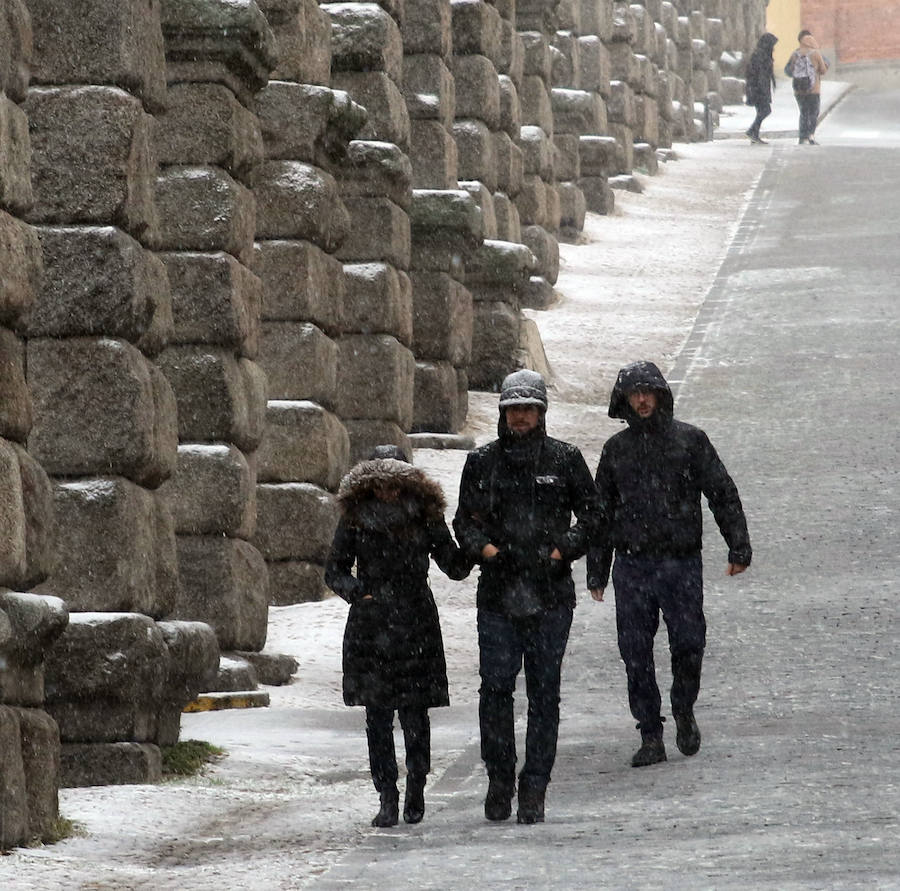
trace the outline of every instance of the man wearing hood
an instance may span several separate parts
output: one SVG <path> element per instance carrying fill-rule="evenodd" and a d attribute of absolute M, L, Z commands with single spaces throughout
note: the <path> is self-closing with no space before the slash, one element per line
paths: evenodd
<path fill-rule="evenodd" d="M 699 692 L 706 628 L 703 610 L 701 493 L 705 496 L 728 549 L 727 575 L 738 575 L 750 565 L 752 552 L 739 493 L 704 431 L 673 418 L 673 394 L 659 369 L 651 362 L 639 361 L 622 368 L 612 391 L 608 414 L 627 422 L 628 428 L 612 436 L 604 445 L 595 478 L 601 501 L 609 514 L 607 528 L 588 552 L 588 586 L 595 601 L 602 601 L 611 571 L 615 592 L 618 645 L 626 669 L 629 703 L 643 742 L 631 761 L 636 768 L 666 760 L 660 692 L 655 678 L 654 641 L 661 611 L 668 630 L 672 669 L 671 707 L 676 726 L 676 745 L 685 756 L 699 751 L 701 735 L 692 711 Z"/>
<path fill-rule="evenodd" d="M 798 34 L 798 46 L 792 54 L 785 68 L 785 73 L 792 77 L 795 97 L 799 110 L 799 136 L 798 143 L 817 144 L 814 138 L 820 112 L 821 92 L 821 78 L 828 70 L 828 62 L 820 52 L 816 41 L 809 30 L 803 29 Z M 809 84 L 805 89 L 799 78 L 802 70 L 808 76 Z"/>
<path fill-rule="evenodd" d="M 525 761 L 519 775 L 517 819 L 521 823 L 543 822 L 544 802 L 557 747 L 561 666 L 572 620 L 575 593 L 570 564 L 584 554 L 599 525 L 599 509 L 592 477 L 578 448 L 546 435 L 547 390 L 541 374 L 525 370 L 508 375 L 502 383 L 499 405 L 498 439 L 470 453 L 462 474 L 458 509 L 453 525 L 461 548 L 469 559 L 481 565 L 477 596 L 481 686 L 479 712 L 481 751 L 489 780 L 484 812 L 489 821 L 509 818 L 516 779 L 516 752 L 513 697 L 517 675 L 524 665 L 528 703 Z"/>

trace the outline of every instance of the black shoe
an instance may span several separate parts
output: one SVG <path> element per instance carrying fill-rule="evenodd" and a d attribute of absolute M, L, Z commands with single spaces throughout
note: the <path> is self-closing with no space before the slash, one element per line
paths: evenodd
<path fill-rule="evenodd" d="M 492 821 L 502 821 L 508 819 L 512 813 L 511 803 L 514 785 L 500 781 L 491 779 L 489 785 L 484 804 L 485 817 Z"/>
<path fill-rule="evenodd" d="M 757 134 L 752 133 L 748 130 L 746 134 L 751 142 L 755 144 L 769 144 L 764 140 Z"/>
<path fill-rule="evenodd" d="M 816 141 L 811 137 L 807 139 L 807 144 L 812 145 L 819 145 L 817 141 Z"/>
<path fill-rule="evenodd" d="M 641 745 L 632 758 L 631 767 L 641 767 L 667 761 L 667 757 L 664 744 L 661 736 L 644 739 Z"/>
<path fill-rule="evenodd" d="M 520 782 L 518 793 L 517 823 L 526 824 L 543 823 L 545 818 L 544 807 L 545 789 L 539 789 Z"/>
<path fill-rule="evenodd" d="M 404 821 L 409 824 L 417 824 L 423 820 L 425 808 L 424 791 L 426 781 L 424 777 L 417 777 L 407 776 L 403 817 Z"/>
<path fill-rule="evenodd" d="M 392 827 L 398 825 L 399 815 L 399 793 L 395 785 L 384 789 L 380 793 L 380 808 L 378 812 L 371 822 L 372 826 L 380 828 Z"/>
<path fill-rule="evenodd" d="M 698 753 L 701 742 L 701 735 L 692 711 L 674 715 L 677 730 L 676 737 L 676 745 L 680 752 L 688 757 Z"/>

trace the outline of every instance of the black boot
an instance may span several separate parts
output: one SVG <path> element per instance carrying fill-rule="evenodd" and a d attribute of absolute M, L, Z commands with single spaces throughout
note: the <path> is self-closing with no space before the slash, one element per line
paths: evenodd
<path fill-rule="evenodd" d="M 692 756 L 699 751 L 701 740 L 700 732 L 692 711 L 688 711 L 674 714 L 677 731 L 676 736 L 676 744 L 680 752 L 687 756 Z"/>
<path fill-rule="evenodd" d="M 517 823 L 525 824 L 543 823 L 545 818 L 544 809 L 545 789 L 532 786 L 527 781 L 519 783 L 518 798 Z"/>
<path fill-rule="evenodd" d="M 667 761 L 665 748 L 661 734 L 642 738 L 642 744 L 639 749 L 635 752 L 631 762 L 632 767 L 641 767 Z"/>
<path fill-rule="evenodd" d="M 416 824 L 422 821 L 425 809 L 424 796 L 424 789 L 427 781 L 424 776 L 418 776 L 408 775 L 407 778 L 403 816 L 404 821 L 409 824 Z"/>
<path fill-rule="evenodd" d="M 372 821 L 371 825 L 380 828 L 392 827 L 398 825 L 399 815 L 399 793 L 395 784 L 384 788 L 380 792 L 380 809 Z"/>
<path fill-rule="evenodd" d="M 490 821 L 500 821 L 508 819 L 511 815 L 511 802 L 514 790 L 512 783 L 495 779 L 490 779 L 484 806 L 485 816 Z"/>

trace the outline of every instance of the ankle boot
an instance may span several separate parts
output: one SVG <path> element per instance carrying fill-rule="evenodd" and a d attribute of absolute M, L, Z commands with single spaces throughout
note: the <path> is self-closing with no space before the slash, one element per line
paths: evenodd
<path fill-rule="evenodd" d="M 545 818 L 544 809 L 545 789 L 535 787 L 526 782 L 520 781 L 518 795 L 517 823 L 525 824 L 543 823 Z"/>
<path fill-rule="evenodd" d="M 409 824 L 418 824 L 423 818 L 425 809 L 424 796 L 424 790 L 426 783 L 425 777 L 408 775 L 407 778 L 403 816 L 404 821 Z"/>
<path fill-rule="evenodd" d="M 500 821 L 508 819 L 511 815 L 511 801 L 514 790 L 514 783 L 495 779 L 489 779 L 489 786 L 484 805 L 485 818 L 492 821 Z"/>
<path fill-rule="evenodd" d="M 644 737 L 641 745 L 632 758 L 631 763 L 632 767 L 641 767 L 667 761 L 667 756 L 661 733 L 660 735 Z"/>
<path fill-rule="evenodd" d="M 380 809 L 372 821 L 371 825 L 375 827 L 384 828 L 398 825 L 399 813 L 399 793 L 395 784 L 384 788 L 380 792 Z"/>

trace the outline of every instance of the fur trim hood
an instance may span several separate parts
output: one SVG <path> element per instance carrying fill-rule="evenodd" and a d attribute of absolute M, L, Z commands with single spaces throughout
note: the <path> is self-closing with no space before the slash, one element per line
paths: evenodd
<path fill-rule="evenodd" d="M 353 467 L 341 480 L 337 498 L 338 505 L 347 523 L 352 526 L 358 524 L 361 506 L 377 499 L 376 490 L 385 485 L 396 486 L 400 492 L 400 501 L 421 503 L 423 518 L 427 521 L 442 520 L 446 506 L 446 500 L 441 487 L 421 470 L 405 462 L 391 458 L 362 461 Z"/>

